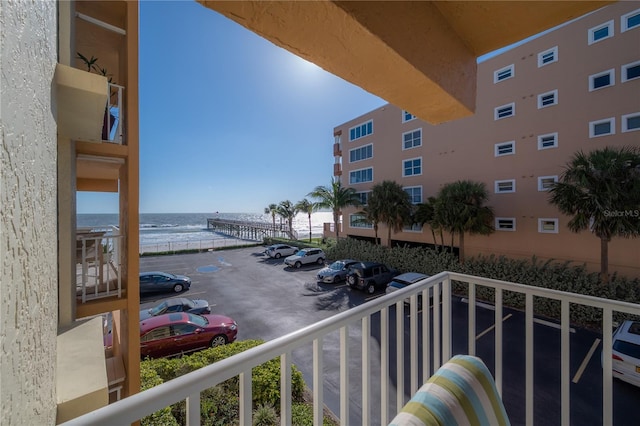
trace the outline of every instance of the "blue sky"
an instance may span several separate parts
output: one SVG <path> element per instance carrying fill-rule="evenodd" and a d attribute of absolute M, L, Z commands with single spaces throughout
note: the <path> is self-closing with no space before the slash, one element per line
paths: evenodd
<path fill-rule="evenodd" d="M 300 201 L 316 186 L 330 184 L 333 173 L 333 128 L 382 105 L 386 102 L 274 45 L 219 14 L 193 1 L 141 1 L 140 10 L 140 213 L 202 212 L 261 213 L 267 205 L 285 200 Z M 78 193 L 77 213 L 118 213 L 118 199 L 116 194 Z"/>

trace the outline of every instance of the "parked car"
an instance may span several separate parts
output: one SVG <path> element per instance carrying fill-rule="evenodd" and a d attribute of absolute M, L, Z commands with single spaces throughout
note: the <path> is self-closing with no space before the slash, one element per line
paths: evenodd
<path fill-rule="evenodd" d="M 349 267 L 347 274 L 347 284 L 351 287 L 365 290 L 368 294 L 373 294 L 376 290 L 380 290 L 386 288 L 386 286 L 399 272 L 395 269 L 389 267 L 384 264 L 376 262 L 357 262 Z"/>
<path fill-rule="evenodd" d="M 389 294 L 405 287 L 412 284 L 425 279 L 430 276 L 420 273 L 414 272 L 408 272 L 395 276 L 393 279 L 387 286 L 385 292 Z M 433 293 L 433 288 L 429 288 L 429 297 L 432 297 Z M 418 302 L 421 303 L 421 295 L 418 295 Z M 409 298 L 404 301 L 409 303 Z"/>
<path fill-rule="evenodd" d="M 270 246 L 265 250 L 265 254 L 272 258 L 280 259 L 283 256 L 289 256 L 295 254 L 300 249 L 297 247 L 285 244 L 276 244 Z"/>
<path fill-rule="evenodd" d="M 326 267 L 321 269 L 317 274 L 317 280 L 321 282 L 328 283 L 337 283 L 346 280 L 346 278 L 349 266 L 358 262 L 358 261 L 351 259 L 344 259 L 335 261 Z"/>
<path fill-rule="evenodd" d="M 158 357 L 173 356 L 196 351 L 209 347 L 219 346 L 235 341 L 238 330 L 236 322 L 227 316 L 213 314 L 199 315 L 181 312 L 183 313 L 172 313 L 155 316 L 140 322 L 140 347 L 141 357 Z"/>
<path fill-rule="evenodd" d="M 303 265 L 313 264 L 316 263 L 323 266 L 326 256 L 322 249 L 316 248 L 306 248 L 300 250 L 294 254 L 285 258 L 284 263 L 289 266 L 299 268 Z"/>
<path fill-rule="evenodd" d="M 140 289 L 140 293 L 147 293 L 167 291 L 172 291 L 176 293 L 179 293 L 190 288 L 191 280 L 189 277 L 182 275 L 176 275 L 169 273 L 157 271 L 152 271 L 150 272 L 143 272 L 139 274 Z"/>
<path fill-rule="evenodd" d="M 612 338 L 613 345 L 612 350 L 612 361 L 613 377 L 627 382 L 640 387 L 640 321 L 625 320 L 614 332 Z"/>
<path fill-rule="evenodd" d="M 141 310 L 140 313 L 140 320 L 144 320 L 157 315 L 176 312 L 186 312 L 194 314 L 208 314 L 211 312 L 209 304 L 206 300 L 198 299 L 194 300 L 185 298 L 170 298 L 163 301 L 159 304 L 149 309 Z"/>

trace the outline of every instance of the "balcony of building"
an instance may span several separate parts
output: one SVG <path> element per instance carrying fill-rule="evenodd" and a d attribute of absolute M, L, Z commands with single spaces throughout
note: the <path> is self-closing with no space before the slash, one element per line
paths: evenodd
<path fill-rule="evenodd" d="M 341 163 L 334 163 L 333 168 L 333 176 L 341 176 L 342 174 L 342 172 Z"/>
<path fill-rule="evenodd" d="M 282 374 L 280 386 L 282 424 L 291 424 L 291 366 L 299 356 L 313 357 L 313 371 L 306 373 L 313 394 L 314 424 L 322 424 L 323 408 L 326 403 L 343 424 L 387 424 L 439 367 L 456 354 L 468 354 L 480 357 L 490 369 L 512 424 L 538 425 L 541 412 L 556 411 L 558 424 L 570 424 L 585 402 L 593 407 L 592 424 L 612 424 L 614 415 L 614 390 L 612 372 L 612 326 L 620 318 L 640 315 L 640 305 L 449 272 L 443 272 L 400 290 L 373 300 L 224 360 L 215 363 L 65 423 L 69 425 L 94 424 L 130 424 L 162 408 L 186 400 L 187 425 L 200 425 L 200 392 L 233 377 L 239 377 L 240 424 L 252 424 L 252 368 L 279 356 Z M 571 384 L 576 362 L 585 354 L 575 354 L 572 317 L 586 310 L 594 310 L 602 331 L 602 368 L 599 351 L 592 354 L 597 385 L 589 390 L 590 402 Z M 548 338 L 549 332 L 542 331 L 537 312 L 539 304 L 553 305 L 558 317 L 552 321 L 554 338 Z M 539 377 L 542 373 L 555 384 L 551 388 L 540 389 Z M 440 295 L 428 305 L 419 303 L 430 294 Z M 551 361 L 536 354 L 551 351 Z M 490 340 L 478 341 L 479 334 Z M 507 326 L 505 320 L 517 315 Z M 507 302 L 518 310 L 507 309 Z M 543 397 L 544 404 L 535 401 Z M 479 333 L 488 324 L 487 331 Z"/>

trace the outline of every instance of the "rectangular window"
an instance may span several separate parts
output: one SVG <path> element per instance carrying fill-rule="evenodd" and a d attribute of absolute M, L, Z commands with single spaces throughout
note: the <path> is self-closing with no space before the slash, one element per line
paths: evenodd
<path fill-rule="evenodd" d="M 514 65 L 512 64 L 508 66 L 498 70 L 494 71 L 494 83 L 496 83 L 510 78 L 514 76 Z"/>
<path fill-rule="evenodd" d="M 403 160 L 403 177 L 422 175 L 421 164 L 421 158 L 413 158 L 415 159 Z"/>
<path fill-rule="evenodd" d="M 539 53 L 538 56 L 538 67 L 541 67 L 552 63 L 557 61 L 558 54 L 557 53 L 558 49 L 556 45 L 555 47 Z"/>
<path fill-rule="evenodd" d="M 355 184 L 373 181 L 373 168 L 368 168 L 364 169 L 356 170 L 350 172 L 349 179 L 349 184 Z"/>
<path fill-rule="evenodd" d="M 590 45 L 608 38 L 612 37 L 614 29 L 613 30 L 614 21 L 612 20 L 607 22 L 596 27 L 592 28 L 588 30 L 588 44 Z"/>
<path fill-rule="evenodd" d="M 556 105 L 558 102 L 558 90 L 554 90 L 549 92 L 538 95 L 538 109 L 544 108 L 549 106 Z"/>
<path fill-rule="evenodd" d="M 508 142 L 498 143 L 494 145 L 494 155 L 495 157 L 515 154 L 515 141 L 510 141 Z"/>
<path fill-rule="evenodd" d="M 515 184 L 515 179 L 511 179 L 513 180 L 501 180 L 495 181 L 494 186 L 495 190 L 494 188 L 495 193 L 511 193 L 515 192 L 516 182 Z"/>
<path fill-rule="evenodd" d="M 621 117 L 622 121 L 622 132 L 636 131 L 640 130 L 640 112 L 624 115 Z"/>
<path fill-rule="evenodd" d="M 354 162 L 361 161 L 373 157 L 372 149 L 373 151 L 373 145 L 369 144 L 358 148 L 353 149 L 349 151 L 349 161 L 353 163 Z"/>
<path fill-rule="evenodd" d="M 422 232 L 422 226 L 416 223 L 414 223 L 409 226 L 404 226 L 403 229 L 404 232 Z"/>
<path fill-rule="evenodd" d="M 633 28 L 640 27 L 640 8 L 626 14 L 621 17 L 621 32 L 624 32 Z"/>
<path fill-rule="evenodd" d="M 409 195 L 411 199 L 412 204 L 417 204 L 422 203 L 422 188 L 421 186 L 418 186 L 414 187 L 407 187 L 403 188 Z"/>
<path fill-rule="evenodd" d="M 349 129 L 349 140 L 352 141 L 366 136 L 373 133 L 373 124 L 372 120 L 369 121 Z"/>
<path fill-rule="evenodd" d="M 358 192 L 355 194 L 359 197 L 360 203 L 364 206 L 366 206 L 368 203 L 368 199 L 371 192 L 372 191 L 367 191 L 365 192 Z"/>
<path fill-rule="evenodd" d="M 558 177 L 559 176 L 556 175 L 552 176 L 544 176 L 538 177 L 538 191 L 547 191 L 552 188 L 553 184 L 554 184 L 558 181 Z"/>
<path fill-rule="evenodd" d="M 592 138 L 602 136 L 615 134 L 615 118 L 610 118 L 602 120 L 594 121 L 589 123 L 589 137 Z"/>
<path fill-rule="evenodd" d="M 611 69 L 606 71 L 589 76 L 589 91 L 591 91 L 606 87 L 611 86 L 615 84 L 615 69 Z"/>
<path fill-rule="evenodd" d="M 410 132 L 403 133 L 403 150 L 404 150 L 416 147 L 421 146 L 421 137 L 422 133 L 421 128 Z"/>
<path fill-rule="evenodd" d="M 512 116 L 515 114 L 515 103 L 511 103 L 506 105 L 500 106 L 494 109 L 494 120 L 497 120 Z"/>
<path fill-rule="evenodd" d="M 369 229 L 373 228 L 373 224 L 369 223 L 368 224 L 364 215 L 353 214 L 349 214 L 349 226 L 352 228 L 364 228 Z"/>
<path fill-rule="evenodd" d="M 495 219 L 495 229 L 499 231 L 515 231 L 516 229 L 516 219 L 514 218 L 508 218 L 498 217 L 496 218 Z"/>
<path fill-rule="evenodd" d="M 538 150 L 548 149 L 553 148 L 557 148 L 558 144 L 558 133 L 550 133 L 552 134 L 538 135 Z"/>
<path fill-rule="evenodd" d="M 558 233 L 558 219 L 554 218 L 538 218 L 538 232 L 543 233 Z"/>
<path fill-rule="evenodd" d="M 621 82 L 624 82 L 638 78 L 640 78 L 640 61 L 630 63 L 622 66 L 621 78 Z"/>
<path fill-rule="evenodd" d="M 403 109 L 402 114 L 402 121 L 403 123 L 415 119 L 416 117 L 407 111 Z"/>

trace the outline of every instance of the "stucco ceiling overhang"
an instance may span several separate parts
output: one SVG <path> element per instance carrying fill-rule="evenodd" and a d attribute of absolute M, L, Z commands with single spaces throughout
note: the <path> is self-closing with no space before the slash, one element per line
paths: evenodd
<path fill-rule="evenodd" d="M 237 1 L 197 0 L 203 5 L 222 14 L 275 44 L 372 93 L 434 124 L 469 116 L 475 112 L 477 57 L 513 43 L 614 2 L 610 1 L 332 1 Z"/>

